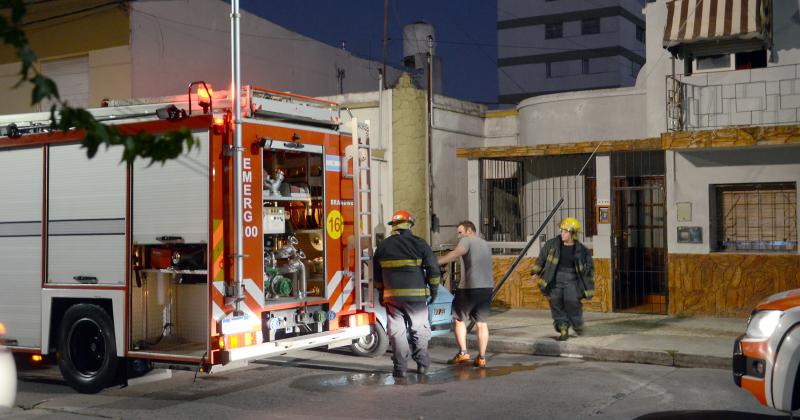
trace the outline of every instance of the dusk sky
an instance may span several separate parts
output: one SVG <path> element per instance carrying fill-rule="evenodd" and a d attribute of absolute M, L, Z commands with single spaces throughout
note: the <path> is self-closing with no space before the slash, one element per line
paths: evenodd
<path fill-rule="evenodd" d="M 496 63 L 497 56 L 496 11 L 496 0 L 389 0 L 388 29 L 389 47 L 387 64 L 398 66 L 402 58 L 402 26 L 422 20 L 434 25 L 437 41 L 436 52 L 442 60 L 444 94 L 455 98 L 484 103 L 496 103 L 498 87 Z M 348 50 L 364 58 L 370 58 L 381 63 L 383 55 L 383 0 L 349 0 L 340 2 L 313 0 L 297 0 L 281 2 L 265 2 L 261 0 L 241 0 L 240 7 L 296 32 L 338 47 L 344 41 Z"/>

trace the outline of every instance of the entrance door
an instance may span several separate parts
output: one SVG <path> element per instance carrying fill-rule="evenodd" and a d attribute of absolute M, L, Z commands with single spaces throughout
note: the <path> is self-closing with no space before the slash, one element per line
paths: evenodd
<path fill-rule="evenodd" d="M 647 176 L 613 176 L 612 262 L 614 297 L 614 311 L 667 314 L 668 293 L 666 268 L 665 192 L 663 175 L 649 175 Z"/>

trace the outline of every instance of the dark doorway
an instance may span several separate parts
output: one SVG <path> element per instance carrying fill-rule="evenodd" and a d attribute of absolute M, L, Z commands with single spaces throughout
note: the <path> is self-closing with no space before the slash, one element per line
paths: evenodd
<path fill-rule="evenodd" d="M 663 152 L 633 152 L 612 156 L 612 281 L 614 293 L 614 311 L 667 314 L 668 292 L 666 266 L 666 237 L 665 188 Z"/>

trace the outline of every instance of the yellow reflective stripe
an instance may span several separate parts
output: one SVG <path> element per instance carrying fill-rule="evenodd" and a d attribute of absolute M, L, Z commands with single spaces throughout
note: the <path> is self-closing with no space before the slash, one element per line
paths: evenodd
<path fill-rule="evenodd" d="M 414 289 L 392 289 L 384 290 L 384 297 L 401 297 L 424 296 L 428 295 L 428 288 L 416 288 Z"/>
<path fill-rule="evenodd" d="M 430 284 L 432 285 L 436 285 L 440 284 L 441 278 L 439 277 L 432 277 L 429 281 Z"/>
<path fill-rule="evenodd" d="M 542 267 L 537 264 L 535 264 L 532 269 L 533 274 L 534 273 L 538 273 L 541 272 L 542 268 Z"/>
<path fill-rule="evenodd" d="M 419 267 L 422 263 L 422 259 L 399 259 L 397 260 L 384 260 L 380 261 L 381 268 L 388 268 L 411 267 Z"/>

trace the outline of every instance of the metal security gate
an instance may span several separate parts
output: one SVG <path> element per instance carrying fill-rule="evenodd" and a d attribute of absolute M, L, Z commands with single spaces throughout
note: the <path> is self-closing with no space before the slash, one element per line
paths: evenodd
<path fill-rule="evenodd" d="M 481 235 L 490 242 L 517 242 L 526 241 L 544 221 L 555 204 L 563 198 L 563 203 L 553 218 L 545 227 L 539 238 L 543 242 L 558 235 L 560 220 L 566 217 L 577 217 L 583 227 L 580 238 L 584 242 L 597 233 L 595 206 L 587 203 L 594 203 L 596 199 L 595 159 L 588 154 L 523 157 L 513 159 L 480 159 L 480 225 Z M 517 255 L 519 248 L 494 248 L 495 253 Z"/>
<path fill-rule="evenodd" d="M 480 187 L 481 219 L 479 228 L 486 240 L 502 242 L 509 241 L 520 241 L 524 240 L 523 231 L 523 223 L 521 215 L 521 189 L 523 185 L 523 164 L 517 161 L 481 159 L 480 171 L 481 189 Z"/>
<path fill-rule="evenodd" d="M 666 225 L 665 202 L 664 152 L 628 152 L 611 155 L 612 175 L 612 277 L 614 311 L 666 314 L 668 302 L 666 263 Z"/>

